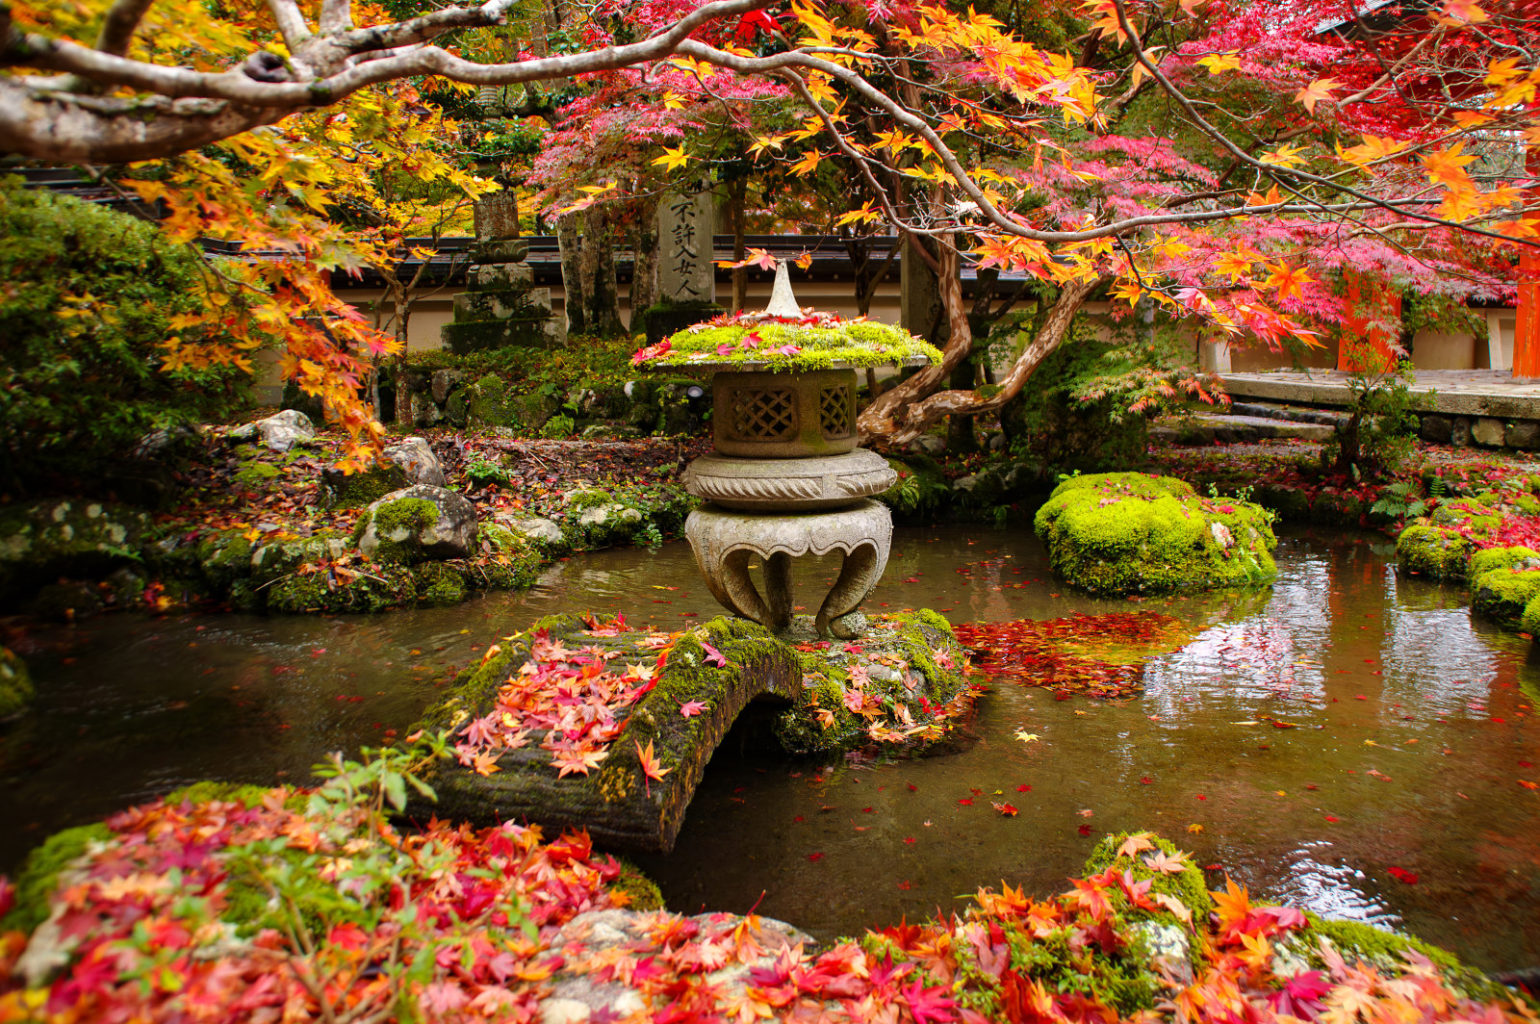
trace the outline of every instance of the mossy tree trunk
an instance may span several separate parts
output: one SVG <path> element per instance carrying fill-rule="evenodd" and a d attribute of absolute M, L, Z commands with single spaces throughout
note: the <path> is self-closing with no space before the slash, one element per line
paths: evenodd
<path fill-rule="evenodd" d="M 635 208 L 635 223 L 632 230 L 633 270 L 630 292 L 630 332 L 639 333 L 645 329 L 641 314 L 657 302 L 659 292 L 658 273 L 661 246 L 657 222 L 658 197 L 654 195 L 637 200 Z"/>
<path fill-rule="evenodd" d="M 556 225 L 565 297 L 564 301 L 569 336 L 587 334 L 586 307 L 581 268 L 584 240 L 579 234 L 578 216 L 575 212 L 558 216 Z"/>
<path fill-rule="evenodd" d="M 579 260 L 579 271 L 586 324 L 589 333 L 603 337 L 614 337 L 624 333 L 618 302 L 618 285 L 614 255 L 614 233 L 611 215 L 602 207 L 594 206 L 584 212 L 584 234 Z"/>
<path fill-rule="evenodd" d="M 728 183 L 728 196 L 727 211 L 733 234 L 733 262 L 744 260 L 746 249 L 745 210 L 747 186 L 747 179 L 739 176 Z M 747 267 L 735 267 L 731 273 L 731 311 L 736 312 L 743 309 L 746 301 Z"/>

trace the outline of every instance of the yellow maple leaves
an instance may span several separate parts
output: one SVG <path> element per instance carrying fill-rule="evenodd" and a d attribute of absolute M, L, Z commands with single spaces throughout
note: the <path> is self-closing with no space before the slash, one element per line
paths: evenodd
<path fill-rule="evenodd" d="M 651 161 L 654 166 L 661 166 L 667 171 L 672 171 L 687 164 L 690 159 L 683 146 L 675 148 L 664 147 L 663 155 Z"/>
<path fill-rule="evenodd" d="M 1294 98 L 1313 114 L 1317 103 L 1324 99 L 1329 99 L 1332 90 L 1339 87 L 1341 83 L 1329 78 L 1323 78 L 1312 82 L 1298 91 Z"/>
<path fill-rule="evenodd" d="M 1239 55 L 1235 53 L 1218 53 L 1204 56 L 1197 61 L 1198 65 L 1206 68 L 1211 75 L 1217 75 L 1226 71 L 1239 70 L 1241 66 Z"/>

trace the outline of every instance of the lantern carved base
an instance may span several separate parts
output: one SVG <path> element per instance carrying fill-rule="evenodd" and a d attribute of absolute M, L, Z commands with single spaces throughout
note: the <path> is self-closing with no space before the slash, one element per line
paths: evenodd
<path fill-rule="evenodd" d="M 885 569 L 891 545 L 892 525 L 889 509 L 878 501 L 866 500 L 848 509 L 798 514 L 758 515 L 708 506 L 690 514 L 684 530 L 712 595 L 732 612 L 755 621 L 778 633 L 786 630 L 792 621 L 791 559 L 809 554 L 820 555 L 839 550 L 844 556 L 841 571 L 814 617 L 818 633 L 851 640 L 864 630 L 864 617 L 856 610 L 875 587 Z M 764 565 L 765 594 L 761 594 L 749 575 L 749 566 L 758 558 Z"/>

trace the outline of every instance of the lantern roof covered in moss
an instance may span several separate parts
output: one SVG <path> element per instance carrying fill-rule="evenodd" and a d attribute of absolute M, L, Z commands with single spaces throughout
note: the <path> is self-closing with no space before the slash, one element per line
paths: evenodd
<path fill-rule="evenodd" d="M 641 349 L 632 358 L 633 365 L 663 369 L 695 369 L 705 372 L 801 372 L 897 365 L 922 365 L 943 359 L 938 349 L 899 327 L 860 319 L 847 321 L 834 314 L 800 308 L 793 293 L 786 263 L 778 262 L 771 299 L 765 310 L 724 315 L 681 330 L 658 344 Z"/>
<path fill-rule="evenodd" d="M 643 348 L 632 356 L 633 365 L 668 370 L 801 372 L 826 369 L 921 365 L 942 360 L 940 350 L 897 326 L 860 319 L 845 320 L 833 314 L 804 311 L 798 318 L 751 312 L 720 316 L 680 331 L 656 345 Z"/>

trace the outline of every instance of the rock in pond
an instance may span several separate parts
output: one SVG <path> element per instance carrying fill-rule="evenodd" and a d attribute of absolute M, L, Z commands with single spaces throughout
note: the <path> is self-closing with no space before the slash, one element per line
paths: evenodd
<path fill-rule="evenodd" d="M 749 702 L 764 695 L 781 700 L 768 729 L 788 754 L 829 754 L 868 746 L 894 752 L 930 748 L 951 738 L 953 723 L 970 711 L 977 692 L 965 679 L 966 658 L 943 617 L 925 611 L 875 619 L 858 649 L 815 640 L 809 619 L 798 620 L 809 643 L 791 643 L 746 620 L 720 617 L 682 635 L 628 630 L 621 619 L 607 623 L 565 615 L 548 619 L 490 649 L 483 663 L 462 673 L 444 701 L 430 709 L 417 727 L 450 731 L 460 765 L 436 764 L 429 779 L 439 797 L 431 812 L 483 823 L 522 817 L 548 828 L 583 827 L 598 841 L 621 849 L 671 850 L 691 798 L 714 751 Z"/>
<path fill-rule="evenodd" d="M 498 520 L 499 525 L 531 542 L 539 543 L 548 546 L 559 546 L 563 544 L 564 536 L 560 526 L 551 519 L 540 517 Z"/>
<path fill-rule="evenodd" d="M 461 495 L 440 487 L 418 484 L 388 494 L 368 506 L 357 526 L 357 546 L 371 560 L 409 564 L 422 561 L 469 557 L 477 548 L 478 523 L 475 507 Z"/>
<path fill-rule="evenodd" d="M 276 452 L 286 452 L 296 445 L 312 439 L 316 432 L 310 418 L 298 410 L 288 409 L 262 420 L 236 427 L 226 434 L 227 439 L 234 441 L 255 441 Z"/>
<path fill-rule="evenodd" d="M 31 701 L 34 695 L 34 690 L 24 662 L 8 648 L 0 647 L 0 719 L 8 717 L 24 709 Z"/>
<path fill-rule="evenodd" d="M 1260 506 L 1234 499 L 1200 497 L 1189 484 L 1173 478 L 1135 473 L 1108 473 L 1073 477 L 1060 484 L 1034 518 L 1035 529 L 1047 548 L 1053 571 L 1075 587 L 1097 594 L 1161 593 L 1179 590 L 1250 586 L 1270 582 L 1277 574 L 1271 553 L 1277 543 L 1271 527 L 1271 514 Z"/>

